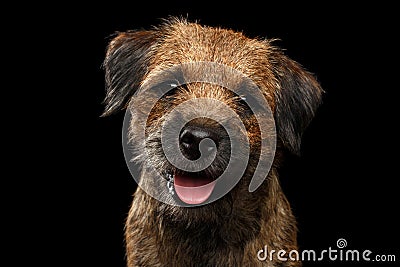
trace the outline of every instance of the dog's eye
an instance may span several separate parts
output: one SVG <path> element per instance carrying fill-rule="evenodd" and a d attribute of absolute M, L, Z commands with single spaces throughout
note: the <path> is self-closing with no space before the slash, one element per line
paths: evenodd
<path fill-rule="evenodd" d="M 176 94 L 179 89 L 179 85 L 176 83 L 169 83 L 165 86 L 168 88 L 165 89 L 166 93 L 165 92 L 164 97 L 170 97 Z"/>
<path fill-rule="evenodd" d="M 249 94 L 245 94 L 247 95 L 239 95 L 239 100 L 238 98 L 239 105 L 243 108 L 246 113 L 253 114 L 257 112 L 261 109 L 260 104 L 260 102 L 253 96 Z"/>
<path fill-rule="evenodd" d="M 239 102 L 244 105 L 246 104 L 247 97 L 243 95 L 242 95 L 240 96 L 239 97 Z"/>
<path fill-rule="evenodd" d="M 247 101 L 247 97 L 243 95 L 239 95 L 241 96 L 238 96 L 237 101 L 238 102 L 240 106 L 244 107 L 247 106 L 246 99 Z"/>
<path fill-rule="evenodd" d="M 247 114 L 252 114 L 253 112 L 252 113 L 251 103 L 254 102 L 251 97 L 250 97 L 247 95 L 239 95 L 238 98 L 238 102 L 241 109 Z"/>
<path fill-rule="evenodd" d="M 163 82 L 158 84 L 152 87 L 152 90 L 160 97 L 164 97 L 162 98 L 169 97 L 170 97 L 176 94 L 180 86 L 178 82 L 174 81 L 165 81 Z"/>
<path fill-rule="evenodd" d="M 168 84 L 169 88 L 165 91 L 167 91 L 163 96 L 167 98 L 172 98 L 177 95 L 178 95 L 180 91 L 184 91 L 187 90 L 187 85 L 185 84 L 181 84 L 172 83 Z"/>
<path fill-rule="evenodd" d="M 242 116 L 250 116 L 253 114 L 247 102 L 247 97 L 244 95 L 236 95 L 236 101 L 238 108 L 238 113 L 239 111 Z"/>

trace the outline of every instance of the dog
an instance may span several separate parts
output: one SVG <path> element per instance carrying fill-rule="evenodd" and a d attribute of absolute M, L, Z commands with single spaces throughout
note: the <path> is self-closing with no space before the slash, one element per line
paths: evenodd
<path fill-rule="evenodd" d="M 131 116 L 128 123 L 129 144 L 137 148 L 131 159 L 141 166 L 139 186 L 134 194 L 125 229 L 127 266 L 301 266 L 301 259 L 286 260 L 276 254 L 264 260 L 257 256 L 266 245 L 269 250 L 289 252 L 298 249 L 296 220 L 279 183 L 278 172 L 286 153 L 299 154 L 302 135 L 321 103 L 323 90 L 314 75 L 284 54 L 282 50 L 273 44 L 275 40 L 250 38 L 237 31 L 204 25 L 179 18 L 169 18 L 158 26 L 148 30 L 117 32 L 109 42 L 103 64 L 105 75 L 106 91 L 104 116 L 126 109 Z M 262 182 L 256 190 L 250 193 L 251 178 L 261 157 L 269 151 L 262 146 L 263 122 L 256 117 L 258 110 L 250 108 L 248 103 L 244 103 L 239 91 L 227 90 L 226 86 L 237 87 L 246 79 L 256 85 L 258 94 L 267 102 L 273 118 L 276 137 L 271 165 Z M 230 186 L 229 191 L 208 203 L 208 199 L 212 193 L 215 179 L 221 175 L 228 164 L 229 157 L 240 158 L 226 140 L 233 138 L 221 124 L 229 125 L 228 112 L 222 112 L 222 106 L 235 112 L 243 124 L 242 130 L 248 139 L 248 161 L 238 182 Z M 206 151 L 213 151 L 214 162 L 204 170 L 190 172 L 176 167 L 165 157 L 162 147 L 162 128 L 173 124 L 167 119 L 179 105 L 190 100 L 197 100 L 177 111 L 189 120 L 177 134 L 179 150 L 188 160 L 195 161 Z M 219 66 L 244 75 L 227 81 L 221 78 L 223 85 L 201 81 L 192 82 L 194 78 L 209 77 L 203 73 L 204 63 Z M 178 83 L 169 82 L 171 89 L 154 97 L 150 94 L 159 86 L 160 73 L 170 73 L 175 66 L 179 66 L 174 79 L 184 79 Z M 205 139 L 212 141 L 201 154 L 199 148 Z M 188 192 L 179 188 L 182 184 L 193 189 Z M 215 120 L 205 118 L 205 113 L 219 118 Z M 213 184 L 202 191 L 193 188 Z M 148 193 L 153 185 L 157 192 Z M 198 62 L 201 66 L 187 67 Z M 216 71 L 212 77 L 218 76 L 221 71 Z"/>

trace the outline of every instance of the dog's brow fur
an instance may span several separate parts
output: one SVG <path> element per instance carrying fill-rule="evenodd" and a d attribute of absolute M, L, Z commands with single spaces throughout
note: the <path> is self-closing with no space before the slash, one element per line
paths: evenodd
<path fill-rule="evenodd" d="M 238 70 L 256 82 L 263 90 L 263 92 L 272 106 L 274 105 L 273 97 L 273 93 L 278 85 L 277 80 L 273 76 L 271 64 L 269 60 L 270 54 L 277 50 L 271 44 L 271 40 L 262 40 L 250 39 L 246 37 L 241 33 L 225 29 L 208 27 L 197 24 L 171 20 L 174 22 L 160 26 L 159 31 L 162 35 L 162 42 L 156 46 L 157 50 L 151 63 L 151 68 L 154 68 L 153 73 L 157 73 L 157 70 L 162 70 L 175 65 L 187 62 L 213 62 L 223 64 Z M 267 75 L 271 79 L 264 79 Z M 258 65 L 253 63 L 258 61 Z"/>
<path fill-rule="evenodd" d="M 253 193 L 248 192 L 248 186 L 260 154 L 260 129 L 253 115 L 242 115 L 250 143 L 250 158 L 248 166 L 243 177 L 237 186 L 225 196 L 217 201 L 201 207 L 187 208 L 167 205 L 152 198 L 140 188 L 135 192 L 133 202 L 126 223 L 126 249 L 128 266 L 300 266 L 302 262 L 296 261 L 281 262 L 275 256 L 274 261 L 260 261 L 257 257 L 257 252 L 266 246 L 271 250 L 283 250 L 288 251 L 298 249 L 296 237 L 296 221 L 289 204 L 280 186 L 278 178 L 278 168 L 286 152 L 299 153 L 302 134 L 312 118 L 321 100 L 322 89 L 316 79 L 297 63 L 290 59 L 278 48 L 273 45 L 273 40 L 266 40 L 247 37 L 242 33 L 227 29 L 206 26 L 171 17 L 168 22 L 147 31 L 138 31 L 119 33 L 109 45 L 104 63 L 107 88 L 106 107 L 105 116 L 123 107 L 130 101 L 129 109 L 133 115 L 130 130 L 130 141 L 135 145 L 136 131 L 141 130 L 137 127 L 140 111 L 149 105 L 147 100 L 133 94 L 144 83 L 161 72 L 176 65 L 191 62 L 213 62 L 223 64 L 241 72 L 256 84 L 270 105 L 274 115 L 278 137 L 276 153 L 273 165 L 264 183 Z M 176 91 L 174 97 L 161 99 L 154 107 L 147 121 L 147 145 L 151 155 L 145 155 L 138 151 L 136 157 L 144 166 L 149 165 L 161 170 L 169 166 L 160 148 L 160 128 L 164 120 L 164 115 L 181 102 L 193 98 L 213 98 L 223 102 L 235 110 L 240 110 L 236 96 L 224 88 L 198 83 L 194 83 Z M 145 180 L 150 174 L 145 167 L 140 180 Z"/>

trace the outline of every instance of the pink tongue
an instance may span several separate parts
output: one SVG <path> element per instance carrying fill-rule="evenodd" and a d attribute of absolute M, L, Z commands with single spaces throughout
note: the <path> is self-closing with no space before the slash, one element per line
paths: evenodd
<path fill-rule="evenodd" d="M 213 191 L 215 186 L 216 182 L 209 178 L 205 177 L 195 177 L 179 175 L 175 175 L 174 180 L 174 184 L 175 190 L 179 198 L 184 202 L 188 204 L 200 204 L 207 200 Z"/>

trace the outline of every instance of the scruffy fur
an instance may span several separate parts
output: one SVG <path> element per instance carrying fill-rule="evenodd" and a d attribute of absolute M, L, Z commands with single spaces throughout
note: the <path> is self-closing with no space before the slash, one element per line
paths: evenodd
<path fill-rule="evenodd" d="M 297 63 L 285 56 L 283 52 L 272 44 L 274 40 L 252 39 L 239 32 L 192 23 L 171 17 L 167 22 L 150 30 L 132 31 L 117 33 L 109 44 L 104 64 L 107 89 L 105 116 L 127 107 L 137 115 L 146 104 L 146 99 L 135 99 L 134 92 L 151 76 L 174 65 L 189 62 L 214 62 L 224 64 L 241 72 L 252 80 L 260 89 L 270 105 L 274 115 L 278 139 L 275 159 L 267 178 L 260 187 L 253 193 L 248 192 L 248 186 L 260 153 L 260 130 L 253 116 L 242 116 L 250 142 L 250 160 L 244 176 L 235 188 L 225 196 L 217 201 L 201 207 L 187 208 L 167 205 L 149 196 L 139 186 L 135 193 L 132 205 L 126 222 L 126 249 L 128 266 L 301 266 L 301 261 L 259 261 L 256 253 L 267 245 L 269 250 L 289 250 L 297 249 L 296 233 L 296 221 L 289 204 L 280 186 L 278 178 L 278 168 L 285 153 L 299 153 L 302 134 L 314 115 L 316 109 L 320 103 L 322 90 L 315 78 Z M 221 87 L 195 83 L 179 89 L 172 98 L 162 99 L 153 109 L 147 122 L 148 142 L 157 140 L 160 126 L 164 120 L 163 115 L 183 101 L 189 99 L 203 97 L 216 99 L 227 103 L 232 109 L 237 110 L 241 108 L 233 94 Z M 136 159 L 144 165 L 148 164 L 155 165 L 162 171 L 168 164 L 156 145 L 151 155 L 137 154 Z M 133 116 L 130 130 L 131 140 L 135 144 L 135 115 Z M 153 174 L 144 167 L 141 180 Z"/>

